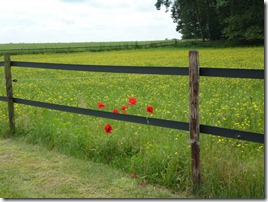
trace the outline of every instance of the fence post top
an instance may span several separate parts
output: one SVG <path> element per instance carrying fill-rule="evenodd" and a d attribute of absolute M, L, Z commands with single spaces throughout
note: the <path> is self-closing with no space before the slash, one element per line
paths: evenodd
<path fill-rule="evenodd" d="M 193 52 L 197 52 L 198 54 L 198 50 L 190 50 L 189 53 Z"/>
<path fill-rule="evenodd" d="M 10 54 L 9 53 L 5 53 L 4 56 L 4 60 L 6 61 L 10 61 Z"/>

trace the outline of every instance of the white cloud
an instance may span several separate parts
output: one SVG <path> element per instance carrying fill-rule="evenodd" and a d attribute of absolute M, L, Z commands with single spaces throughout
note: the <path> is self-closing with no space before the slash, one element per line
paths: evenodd
<path fill-rule="evenodd" d="M 168 38 L 178 38 L 181 36 L 175 31 L 176 26 L 172 21 L 170 14 L 163 11 L 157 11 L 154 6 L 155 0 L 101 0 L 48 0 L 44 1 L 28 0 L 10 0 L 2 2 L 0 9 L 0 43 L 37 42 L 75 42 L 98 41 L 125 41 L 148 40 L 156 40 Z"/>

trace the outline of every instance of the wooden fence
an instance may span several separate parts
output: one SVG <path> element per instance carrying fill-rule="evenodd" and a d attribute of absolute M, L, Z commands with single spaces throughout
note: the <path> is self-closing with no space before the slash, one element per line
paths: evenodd
<path fill-rule="evenodd" d="M 149 42 L 151 43 L 141 42 L 124 42 L 116 44 L 111 44 L 110 46 L 107 42 L 107 44 L 93 45 L 95 44 L 89 45 L 90 44 L 83 46 L 68 46 L 68 44 L 64 47 L 57 47 L 57 45 L 54 46 L 56 47 L 50 47 L 30 48 L 19 48 L 21 49 L 15 48 L 1 48 L 0 51 L 0 55 L 9 54 L 13 55 L 30 54 L 52 53 L 64 53 L 85 52 L 98 52 L 102 51 L 119 50 L 141 49 L 154 48 L 160 47 L 173 46 L 177 44 L 177 40 L 167 40 L 169 41 Z"/>
<path fill-rule="evenodd" d="M 92 65 L 63 64 L 11 61 L 9 55 L 4 55 L 4 62 L 0 62 L 0 66 L 4 66 L 6 83 L 6 89 L 7 97 L 0 96 L 0 101 L 8 102 L 8 108 L 10 131 L 11 135 L 15 132 L 14 109 L 14 103 L 27 105 L 67 112 L 118 120 L 142 124 L 147 124 L 162 127 L 188 131 L 190 134 L 191 152 L 192 180 L 194 184 L 200 184 L 201 180 L 200 173 L 200 152 L 199 133 L 202 133 L 231 138 L 255 142 L 264 144 L 264 134 L 250 132 L 217 127 L 213 126 L 203 125 L 199 123 L 199 84 L 200 76 L 222 77 L 229 78 L 239 78 L 264 79 L 264 70 L 239 69 L 223 68 L 200 68 L 199 63 L 199 56 L 198 51 L 189 51 L 189 68 L 179 67 L 152 67 L 130 66 L 114 66 Z M 13 97 L 11 67 L 14 66 L 24 68 L 43 68 L 47 69 L 77 71 L 100 72 L 120 73 L 139 74 L 172 75 L 180 75 L 189 76 L 189 102 L 190 112 L 189 123 L 185 122 L 176 121 L 130 115 L 117 114 L 110 112 L 74 107 L 23 99 Z"/>

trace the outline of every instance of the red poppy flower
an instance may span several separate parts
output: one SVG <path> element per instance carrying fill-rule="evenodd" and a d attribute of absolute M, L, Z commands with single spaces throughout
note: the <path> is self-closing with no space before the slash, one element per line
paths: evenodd
<path fill-rule="evenodd" d="M 141 184 L 140 186 L 141 188 L 145 188 L 146 187 L 145 184 Z"/>
<path fill-rule="evenodd" d="M 106 106 L 107 105 L 101 102 L 98 102 L 98 108 L 105 108 Z"/>
<path fill-rule="evenodd" d="M 110 157 L 108 157 L 107 160 L 109 162 L 111 162 L 112 158 Z"/>
<path fill-rule="evenodd" d="M 153 113 L 153 107 L 149 105 L 148 107 L 147 105 L 146 111 L 149 113 Z"/>
<path fill-rule="evenodd" d="M 129 101 L 128 104 L 131 105 L 136 105 L 136 100 L 137 102 L 136 98 L 132 97 L 128 99 L 130 100 Z"/>
<path fill-rule="evenodd" d="M 113 113 L 119 114 L 119 112 L 116 108 L 115 110 L 114 108 Z"/>
<path fill-rule="evenodd" d="M 124 111 L 129 107 L 125 106 L 122 106 L 121 110 L 122 109 Z"/>
<path fill-rule="evenodd" d="M 106 124 L 104 128 L 104 131 L 105 129 L 106 133 L 111 134 L 112 133 L 112 129 L 113 129 L 111 125 L 110 124 Z"/>
<path fill-rule="evenodd" d="M 136 173 L 132 173 L 131 176 L 132 178 L 136 178 Z"/>

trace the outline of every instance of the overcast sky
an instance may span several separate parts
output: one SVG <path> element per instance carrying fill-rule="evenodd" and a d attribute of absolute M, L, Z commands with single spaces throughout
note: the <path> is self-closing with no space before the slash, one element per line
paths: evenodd
<path fill-rule="evenodd" d="M 0 9 L 0 43 L 29 43 L 52 42 L 84 42 L 107 41 L 131 41 L 154 40 L 162 40 L 166 38 L 170 39 L 175 38 L 180 38 L 180 34 L 176 30 L 176 25 L 172 20 L 170 12 L 166 13 L 164 8 L 158 12 L 154 5 L 157 0 L 37 0 L 6 0 L 1 2 Z"/>

